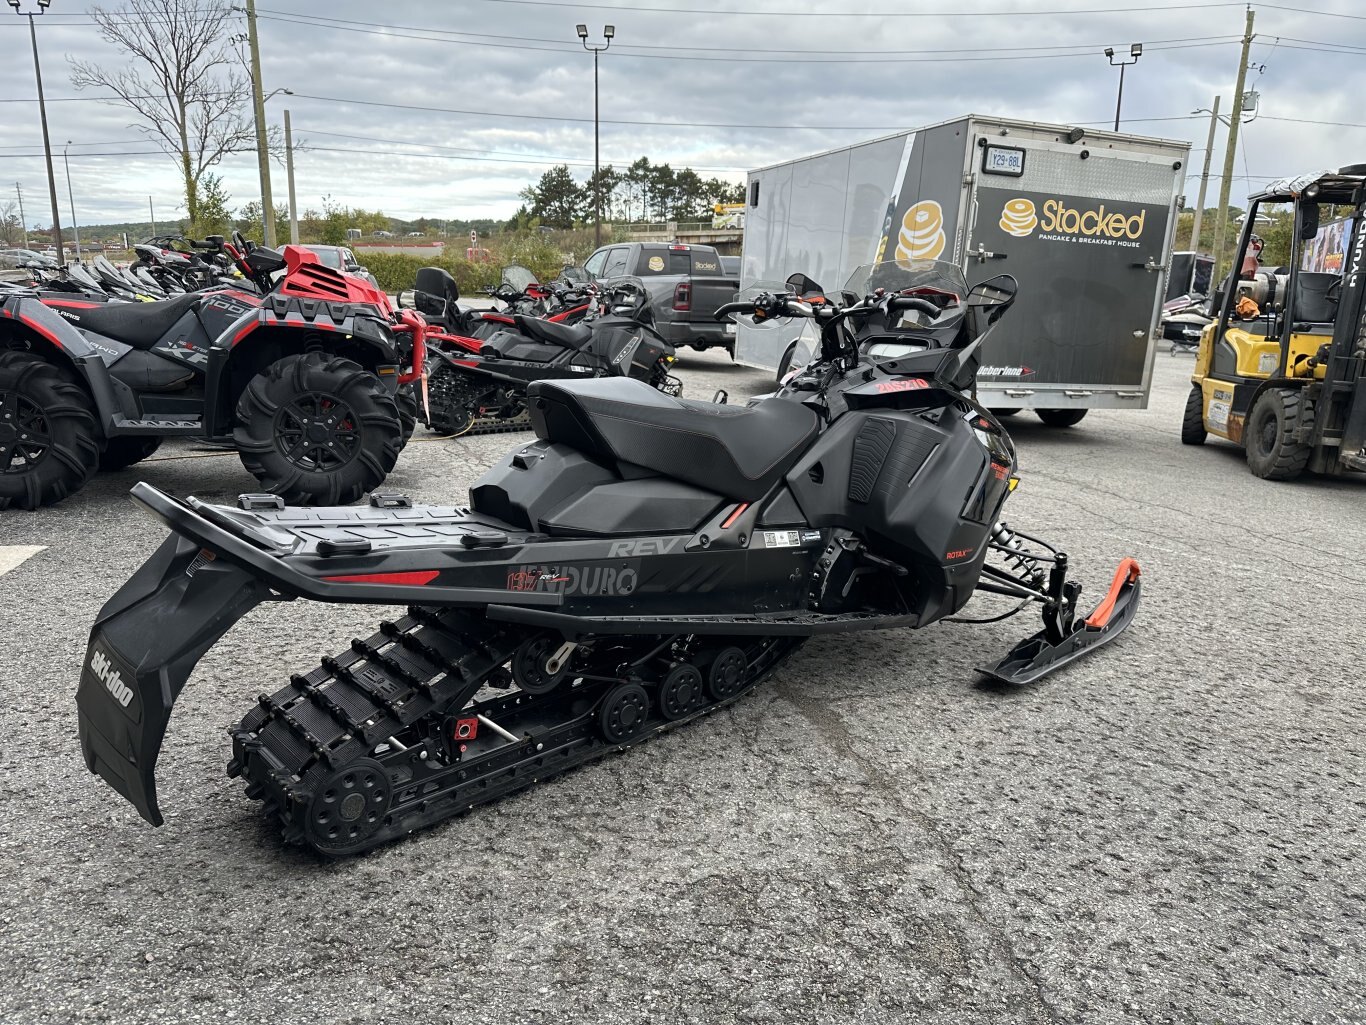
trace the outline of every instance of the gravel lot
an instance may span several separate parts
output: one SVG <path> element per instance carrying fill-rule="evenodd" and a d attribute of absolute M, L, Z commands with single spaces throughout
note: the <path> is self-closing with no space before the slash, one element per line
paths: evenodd
<path fill-rule="evenodd" d="M 1024 469 L 1008 518 L 1066 548 L 1094 600 L 1120 557 L 1134 553 L 1144 565 L 1144 606 L 1131 632 L 1111 647 L 1025 689 L 983 687 L 970 671 L 1036 628 L 1036 619 L 816 640 L 736 707 L 642 747 L 359 859 L 332 865 L 282 846 L 224 771 L 227 728 L 261 692 L 373 627 L 383 610 L 298 604 L 258 609 L 205 657 L 177 707 L 159 769 L 165 828 L 149 828 L 80 762 L 73 697 L 88 628 L 99 606 L 164 536 L 124 498 L 134 481 L 227 501 L 255 485 L 233 456 L 197 455 L 185 445 L 94 484 L 55 509 L 0 517 L 0 544 L 49 546 L 0 578 L 8 669 L 0 680 L 7 721 L 0 758 L 0 1022 L 131 1022 L 945 1022 L 1366 1022 L 1366 882 L 1361 705 L 1350 689 L 1366 654 L 1361 526 L 1366 480 L 1262 483 L 1226 444 L 1184 449 L 1176 438 L 1191 362 L 1159 353 L 1152 409 L 1091 415 L 1074 430 L 1049 430 L 1028 414 L 1010 420 Z M 422 501 L 452 502 L 513 440 L 506 436 L 412 444 L 388 484 Z M 765 391 L 768 376 L 688 352 L 681 365 L 689 396 Z"/>

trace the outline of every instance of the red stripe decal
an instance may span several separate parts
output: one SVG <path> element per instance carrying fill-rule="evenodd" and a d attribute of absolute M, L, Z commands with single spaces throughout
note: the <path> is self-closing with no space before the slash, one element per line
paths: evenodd
<path fill-rule="evenodd" d="M 440 574 L 438 570 L 415 571 L 329 576 L 322 578 L 328 582 L 347 583 L 382 584 L 401 586 L 422 586 L 428 584 Z"/>
<path fill-rule="evenodd" d="M 79 309 L 91 309 L 103 306 L 106 304 L 90 302 L 57 300 L 48 299 L 42 301 L 45 306 Z"/>
<path fill-rule="evenodd" d="M 748 507 L 750 503 L 741 503 L 721 525 L 721 529 L 726 529 L 730 527 Z"/>

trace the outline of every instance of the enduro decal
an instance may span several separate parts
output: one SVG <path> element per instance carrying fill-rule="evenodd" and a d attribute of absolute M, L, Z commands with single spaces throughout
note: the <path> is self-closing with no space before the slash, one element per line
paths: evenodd
<path fill-rule="evenodd" d="M 802 536 L 800 531 L 766 531 L 762 532 L 764 547 L 768 548 L 789 547 L 799 547 L 802 543 Z"/>
<path fill-rule="evenodd" d="M 633 594 L 639 584 L 639 561 L 634 560 L 624 565 L 607 565 L 565 566 L 534 565 L 517 567 L 508 572 L 506 589 L 515 592 L 531 592 L 580 595 L 625 596 Z"/>

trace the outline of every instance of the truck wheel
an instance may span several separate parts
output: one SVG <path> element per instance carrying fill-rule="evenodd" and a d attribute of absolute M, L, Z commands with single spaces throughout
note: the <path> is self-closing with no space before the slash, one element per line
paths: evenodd
<path fill-rule="evenodd" d="M 1088 411 L 1084 409 L 1037 409 L 1036 413 L 1044 424 L 1053 427 L 1064 428 L 1076 425 L 1085 417 Z"/>
<path fill-rule="evenodd" d="M 295 504 L 346 504 L 381 484 L 395 465 L 402 446 L 402 425 L 394 398 L 376 376 L 352 361 L 315 352 L 277 360 L 249 382 L 238 404 L 234 440 L 244 467 L 268 490 Z"/>
<path fill-rule="evenodd" d="M 794 357 L 797 343 L 793 342 L 785 350 L 779 362 L 776 374 L 776 379 L 780 384 L 790 371 L 792 369 L 791 365 Z"/>
<path fill-rule="evenodd" d="M 110 438 L 106 447 L 99 457 L 99 468 L 101 472 L 114 472 L 124 469 L 149 457 L 160 447 L 162 439 L 157 437 L 135 436 L 120 436 Z"/>
<path fill-rule="evenodd" d="M 1188 445 L 1199 445 L 1204 443 L 1207 437 L 1207 433 L 1203 419 L 1203 391 L 1200 385 L 1193 385 L 1188 397 L 1183 419 L 1181 431 L 1181 443 Z"/>
<path fill-rule="evenodd" d="M 55 367 L 29 352 L 0 351 L 0 509 L 14 507 L 30 510 L 54 504 L 83 487 L 96 471 L 99 455 L 95 421 L 89 397 L 80 386 L 64 379 Z"/>
<path fill-rule="evenodd" d="M 1290 480 L 1298 477 L 1307 465 L 1311 454 L 1310 446 L 1293 441 L 1291 436 L 1299 422 L 1303 397 L 1297 389 L 1268 389 L 1258 396 L 1247 418 L 1243 437 L 1248 465 L 1254 475 L 1267 480 Z"/>

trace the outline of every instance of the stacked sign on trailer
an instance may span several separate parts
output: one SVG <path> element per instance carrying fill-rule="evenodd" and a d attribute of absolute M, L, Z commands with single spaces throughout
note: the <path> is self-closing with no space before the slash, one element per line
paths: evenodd
<path fill-rule="evenodd" d="M 978 116 L 969 117 L 762 169 L 749 173 L 741 287 L 782 280 L 801 271 L 832 292 L 842 287 L 856 267 L 881 260 L 939 259 L 962 266 L 970 283 L 1008 271 L 1020 282 L 1019 300 L 987 345 L 978 379 L 980 397 L 991 406 L 1045 408 L 1142 407 L 1146 404 L 1155 334 L 1189 143 Z M 753 324 L 741 317 L 737 342 L 739 361 L 772 370 L 786 360 L 799 363 L 813 351 L 809 323 Z"/>

